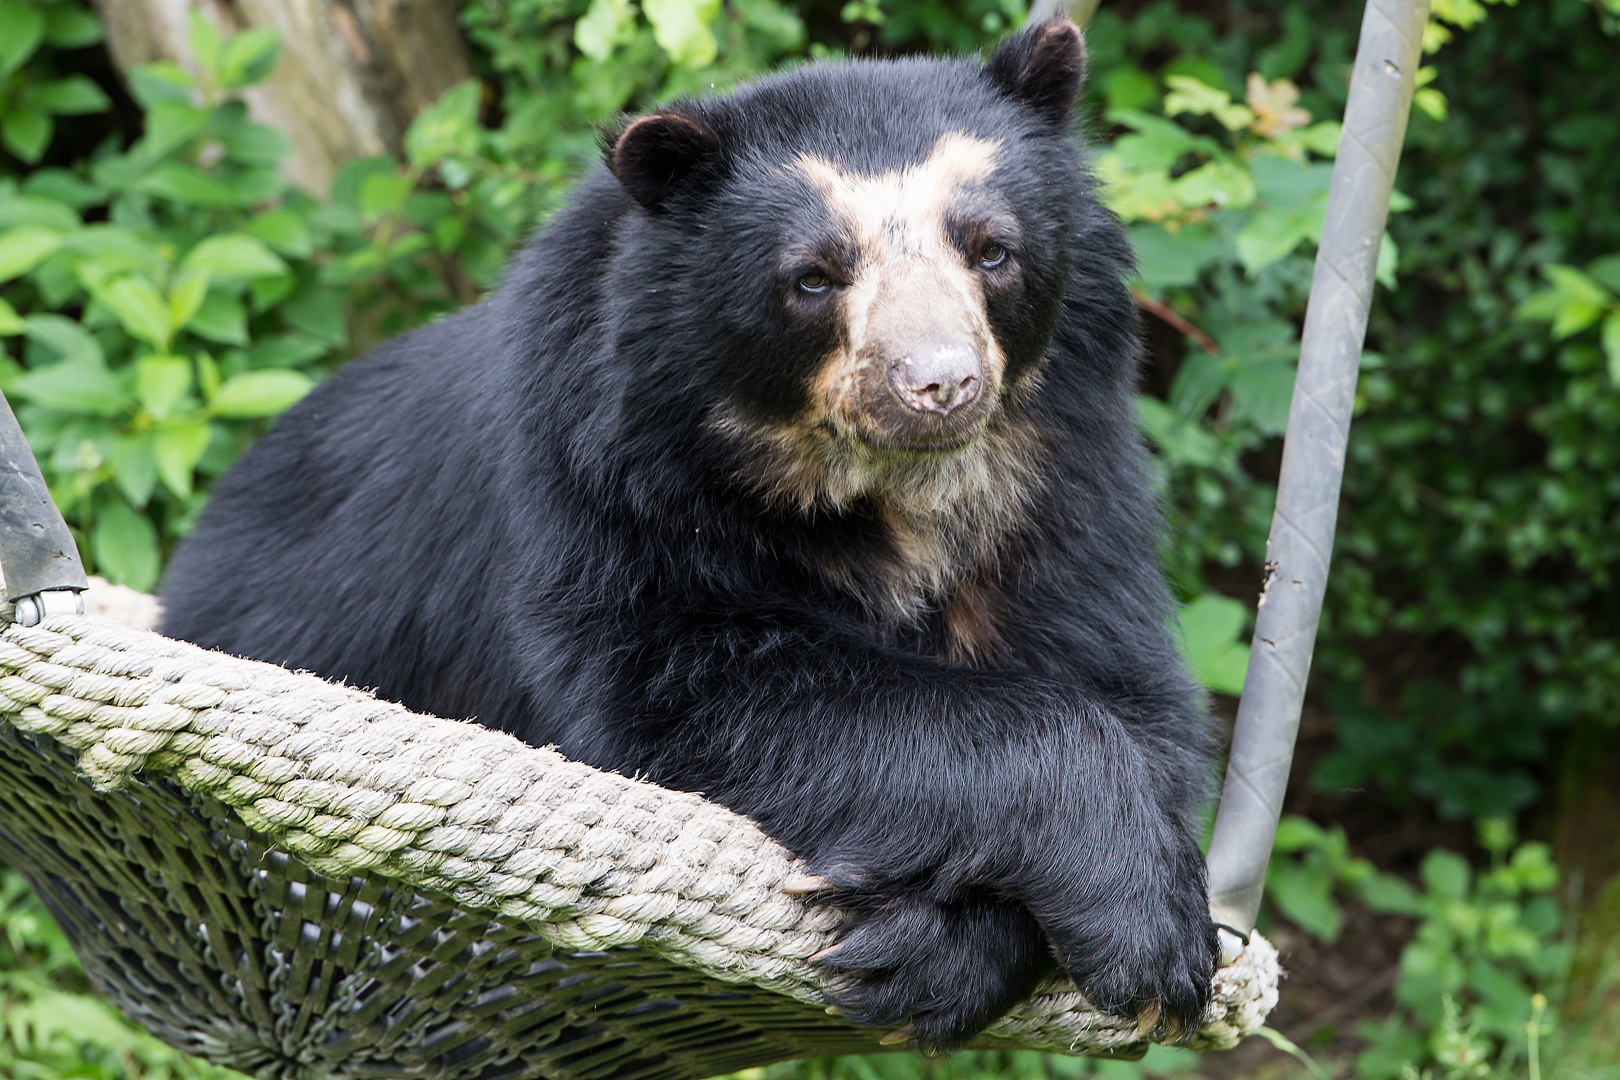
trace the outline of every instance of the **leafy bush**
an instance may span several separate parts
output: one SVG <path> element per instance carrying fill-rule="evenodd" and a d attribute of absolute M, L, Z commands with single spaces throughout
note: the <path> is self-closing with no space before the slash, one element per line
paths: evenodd
<path fill-rule="evenodd" d="M 1532 1025 L 1538 1036 L 1552 1034 L 1554 1014 L 1547 1010 L 1547 994 L 1560 992 L 1571 958 L 1569 943 L 1561 937 L 1562 912 L 1552 893 L 1559 879 L 1545 843 L 1515 844 L 1512 826 L 1500 818 L 1482 820 L 1478 836 L 1490 859 L 1489 869 L 1476 874 L 1463 856 L 1437 847 L 1424 857 L 1420 870 L 1421 890 L 1350 855 L 1343 829 L 1327 830 L 1299 817 L 1282 820 L 1267 881 L 1267 901 L 1288 919 L 1327 943 L 1335 940 L 1342 926 L 1341 895 L 1353 896 L 1372 911 L 1416 919 L 1416 931 L 1402 953 L 1395 989 L 1396 1009 L 1385 1021 L 1360 1024 L 1366 1047 L 1357 1058 L 1356 1075 L 1363 1080 L 1411 1080 L 1433 1068 L 1446 1079 L 1514 1074 L 1530 1051 Z"/>
<path fill-rule="evenodd" d="M 0 284 L 0 334 L 21 346 L 14 356 L 0 343 L 0 388 L 14 401 L 58 504 L 77 533 L 91 568 L 142 590 L 154 586 L 167 547 L 186 531 L 212 483 L 272 417 L 300 398 L 326 370 L 365 345 L 476 297 L 477 287 L 492 280 L 528 217 L 521 181 L 477 157 L 476 85 L 456 89 L 412 127 L 410 162 L 364 159 L 343 169 L 326 204 L 291 190 L 275 169 L 290 147 L 280 134 L 251 120 L 234 93 L 266 76 L 277 56 L 274 32 L 251 31 L 223 41 L 210 23 L 194 16 L 190 35 L 203 69 L 196 78 L 171 62 L 147 65 L 135 71 L 130 86 L 143 110 L 143 134 L 125 151 L 106 144 L 87 161 L 0 178 Z M 441 190 L 430 190 L 424 178 L 437 167 L 447 175 Z"/>

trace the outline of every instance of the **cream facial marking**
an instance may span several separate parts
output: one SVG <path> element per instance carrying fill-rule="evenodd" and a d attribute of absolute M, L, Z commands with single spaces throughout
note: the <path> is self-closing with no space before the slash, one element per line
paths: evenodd
<path fill-rule="evenodd" d="M 889 366 L 904 360 L 891 348 L 895 343 L 946 339 L 977 353 L 980 371 L 932 395 L 947 407 L 978 394 L 992 395 L 998 390 L 1005 362 L 988 324 L 979 254 L 964 251 L 952 237 L 952 214 L 972 189 L 993 173 L 1001 141 L 954 132 L 941 136 L 923 162 L 876 174 L 853 173 L 822 157 L 803 153 L 790 164 L 821 197 L 833 221 L 852 241 L 859 258 L 838 300 L 845 334 L 842 348 L 823 365 L 813 391 L 833 423 L 846 431 L 884 436 L 880 417 L 862 406 L 862 384 L 890 377 Z M 984 241 L 1004 244 L 1015 237 L 987 236 Z M 924 395 L 912 393 L 913 400 L 926 403 Z"/>
<path fill-rule="evenodd" d="M 848 258 L 817 260 L 836 289 L 827 298 L 840 325 L 839 341 L 811 378 L 807 410 L 791 420 L 759 420 L 720 407 L 709 419 L 714 428 L 748 449 L 749 463 L 737 476 L 770 504 L 791 506 L 803 515 L 860 508 L 882 522 L 889 550 L 833 554 L 818 563 L 820 570 L 866 605 L 873 621 L 894 625 L 914 624 L 932 609 L 946 609 L 951 658 L 969 662 L 994 654 L 999 610 L 989 594 L 966 597 L 972 582 L 997 580 L 1006 542 L 1022 527 L 1042 474 L 1044 439 L 1023 413 L 1002 406 L 1026 395 L 1031 380 L 1003 388 L 1005 361 L 985 309 L 987 275 L 1011 271 L 1017 256 L 1017 223 L 981 185 L 993 172 L 1001 141 L 949 132 L 920 163 L 876 174 L 853 173 L 824 158 L 802 154 L 790 163 L 822 200 Z M 940 408 L 917 408 L 907 401 L 905 374 L 920 356 L 946 368 L 960 357 L 972 381 L 958 398 L 928 386 Z"/>

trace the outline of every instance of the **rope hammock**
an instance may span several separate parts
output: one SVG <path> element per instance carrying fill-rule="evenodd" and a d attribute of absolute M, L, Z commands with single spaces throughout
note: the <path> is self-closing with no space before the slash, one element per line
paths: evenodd
<path fill-rule="evenodd" d="M 73 943 L 93 981 L 126 1013 L 178 1049 L 268 1080 L 606 1078 L 687 1080 L 800 1056 L 879 1051 L 883 1030 L 855 1027 L 822 1007 L 837 977 L 807 960 L 832 943 L 840 915 L 782 892 L 804 868 L 747 819 L 697 797 L 602 772 L 476 725 L 417 714 L 358 690 L 205 650 L 85 612 L 83 568 L 8 405 L 0 411 L 0 554 L 6 585 L 0 642 L 0 858 L 28 877 Z M 1183 1041 L 1195 1049 L 1226 1049 L 1257 1029 L 1277 1000 L 1277 953 L 1252 930 L 1291 753 L 1326 575 L 1359 350 L 1427 5 L 1418 0 L 1394 14 L 1368 4 L 1307 316 L 1255 641 L 1209 861 L 1212 911 L 1222 928 L 1223 958 L 1201 1027 Z M 1133 1057 L 1174 1034 L 1091 1009 L 1066 979 L 1055 979 L 981 1035 L 975 1046 Z M 101 584 L 89 604 L 139 624 L 143 600 Z"/>

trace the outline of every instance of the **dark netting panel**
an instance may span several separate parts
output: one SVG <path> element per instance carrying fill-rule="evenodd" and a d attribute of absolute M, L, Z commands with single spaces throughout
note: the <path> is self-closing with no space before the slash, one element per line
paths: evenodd
<path fill-rule="evenodd" d="M 56 916 L 96 984 L 127 1014 L 178 1049 L 268 1080 L 412 1077 L 459 1080 L 554 1077 L 653 1080 L 701 1077 L 800 1056 L 874 1051 L 879 1031 L 864 1032 L 779 995 L 707 979 L 634 947 L 602 952 L 565 951 L 496 916 L 375 878 L 328 879 L 272 847 L 216 801 L 140 777 L 114 793 L 96 792 L 78 773 L 71 755 L 53 740 L 0 724 L 0 857 L 27 877 Z"/>

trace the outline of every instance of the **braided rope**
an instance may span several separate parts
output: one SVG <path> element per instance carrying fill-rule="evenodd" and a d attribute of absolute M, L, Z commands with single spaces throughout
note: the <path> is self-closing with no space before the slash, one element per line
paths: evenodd
<path fill-rule="evenodd" d="M 840 913 L 782 894 L 781 885 L 804 868 L 749 820 L 698 797 L 603 772 L 474 724 L 416 714 L 367 693 L 91 618 L 65 617 L 0 632 L 0 717 L 24 731 L 48 735 L 79 752 L 80 769 L 100 789 L 114 789 L 139 771 L 163 775 L 235 808 L 243 821 L 327 875 L 380 873 L 415 888 L 442 891 L 465 905 L 517 918 L 559 947 L 593 950 L 636 943 L 719 980 L 752 984 L 819 1006 L 832 979 L 806 960 L 830 944 Z M 1131 1022 L 1092 1010 L 1067 981 L 1055 980 L 988 1031 L 1031 1048 L 1064 1051 L 1120 1049 L 1141 1040 Z M 1259 1027 L 1277 999 L 1278 957 L 1259 937 L 1215 979 L 1215 994 L 1192 1047 L 1226 1049 Z"/>

